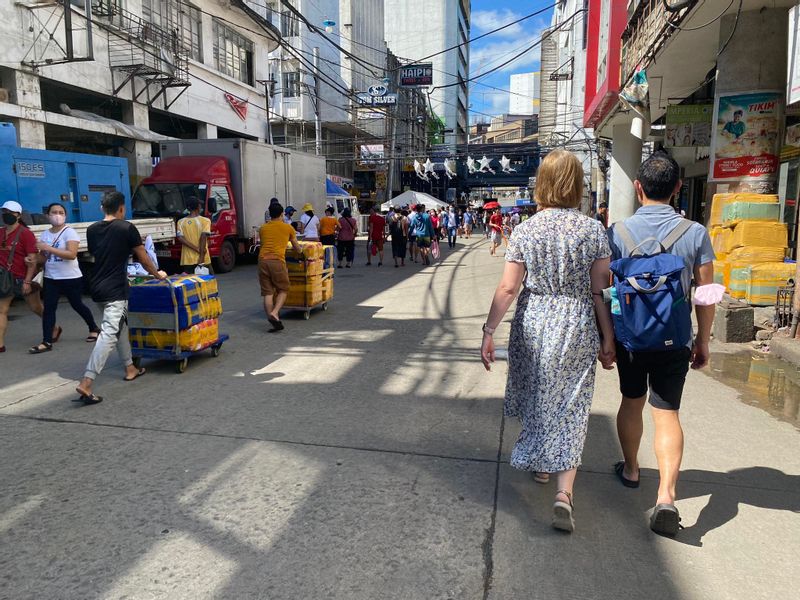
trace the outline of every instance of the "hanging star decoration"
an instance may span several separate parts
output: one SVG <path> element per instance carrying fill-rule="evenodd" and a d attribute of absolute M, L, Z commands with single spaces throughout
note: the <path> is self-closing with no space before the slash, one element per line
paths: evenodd
<path fill-rule="evenodd" d="M 428 182 L 430 181 L 427 175 L 424 171 L 423 166 L 419 161 L 415 159 L 414 162 L 414 170 L 418 178 Z"/>
<path fill-rule="evenodd" d="M 511 167 L 511 160 L 504 155 L 503 155 L 500 161 L 501 166 L 503 172 L 509 174 L 513 172 L 517 172 L 517 170 Z"/>
<path fill-rule="evenodd" d="M 475 165 L 476 165 L 476 163 L 475 159 L 468 155 L 467 160 L 467 165 L 469 173 L 470 174 L 474 174 L 478 172 L 478 170 Z"/>
<path fill-rule="evenodd" d="M 457 177 L 455 160 L 448 158 L 444 160 L 445 173 L 449 180 L 451 180 Z"/>
<path fill-rule="evenodd" d="M 426 176 L 432 177 L 437 180 L 441 179 L 440 178 L 434 169 L 434 163 L 428 158 L 424 165 L 424 171 Z"/>
<path fill-rule="evenodd" d="M 479 172 L 484 173 L 490 173 L 494 174 L 497 172 L 491 168 L 491 164 L 492 160 L 485 155 L 480 159 L 480 167 Z"/>

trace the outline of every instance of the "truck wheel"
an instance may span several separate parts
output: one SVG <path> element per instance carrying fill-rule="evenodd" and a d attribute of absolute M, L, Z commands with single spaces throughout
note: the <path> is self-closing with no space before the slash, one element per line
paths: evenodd
<path fill-rule="evenodd" d="M 236 260 L 236 253 L 233 245 L 229 240 L 224 242 L 221 247 L 219 256 L 216 260 L 215 269 L 217 273 L 226 273 L 232 271 L 235 266 Z"/>

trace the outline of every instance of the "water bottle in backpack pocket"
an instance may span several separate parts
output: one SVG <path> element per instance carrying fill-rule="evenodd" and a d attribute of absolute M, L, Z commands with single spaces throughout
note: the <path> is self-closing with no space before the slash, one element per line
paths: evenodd
<path fill-rule="evenodd" d="M 690 221 L 681 221 L 674 231 L 659 244 L 661 251 L 651 255 L 640 254 L 639 249 L 644 243 L 658 240 L 650 239 L 636 245 L 622 223 L 615 224 L 616 231 L 625 244 L 631 256 L 612 261 L 611 268 L 618 310 L 611 312 L 617 340 L 630 352 L 649 352 L 679 349 L 688 345 L 692 338 L 691 307 L 680 277 L 686 267 L 683 258 L 667 252 L 691 226 Z"/>

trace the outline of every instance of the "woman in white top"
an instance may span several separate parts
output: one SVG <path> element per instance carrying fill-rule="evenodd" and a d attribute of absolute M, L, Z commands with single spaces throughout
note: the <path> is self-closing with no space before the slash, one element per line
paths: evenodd
<path fill-rule="evenodd" d="M 30 354 L 37 354 L 52 350 L 57 308 L 59 299 L 62 295 L 66 296 L 71 306 L 84 320 L 89 330 L 86 342 L 95 342 L 100 331 L 89 308 L 82 302 L 83 281 L 77 258 L 80 237 L 74 229 L 66 225 L 66 211 L 60 203 L 52 203 L 46 211 L 52 227 L 42 233 L 37 246 L 40 252 L 38 259 L 43 266 L 44 274 L 43 296 L 44 308 L 42 321 L 43 331 L 43 342 L 29 349 Z"/>
<path fill-rule="evenodd" d="M 319 241 L 319 231 L 320 221 L 318 217 L 314 215 L 313 207 L 310 203 L 306 203 L 302 208 L 303 214 L 300 219 L 300 233 L 303 234 L 303 241 Z"/>

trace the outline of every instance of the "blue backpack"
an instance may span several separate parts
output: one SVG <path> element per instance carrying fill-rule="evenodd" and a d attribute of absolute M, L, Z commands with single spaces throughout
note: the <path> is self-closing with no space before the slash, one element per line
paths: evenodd
<path fill-rule="evenodd" d="M 637 245 L 626 227 L 621 222 L 614 225 L 614 230 L 625 246 L 630 256 L 613 261 L 610 266 L 613 276 L 611 311 L 617 340 L 630 352 L 649 352 L 679 349 L 687 345 L 692 338 L 691 309 L 686 290 L 682 287 L 681 274 L 686 267 L 684 259 L 669 252 L 674 245 L 691 227 L 692 221 L 683 219 L 663 241 L 650 237 Z M 654 254 L 643 254 L 639 249 L 644 245 L 653 242 L 658 243 L 660 250 Z"/>

